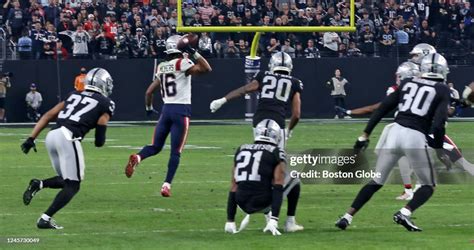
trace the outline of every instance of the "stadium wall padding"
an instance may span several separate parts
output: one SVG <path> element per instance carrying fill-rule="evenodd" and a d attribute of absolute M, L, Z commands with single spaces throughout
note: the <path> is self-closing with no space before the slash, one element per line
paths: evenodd
<path fill-rule="evenodd" d="M 89 69 L 96 67 L 103 67 L 110 72 L 114 80 L 114 88 L 112 98 L 116 103 L 116 113 L 113 120 L 144 120 L 157 119 L 146 117 L 144 109 L 144 94 L 147 87 L 152 80 L 154 65 L 154 59 L 132 59 L 128 60 L 69 60 L 56 62 L 52 60 L 36 61 L 32 60 L 24 61 L 5 61 L 3 68 L 5 72 L 13 72 L 12 86 L 8 92 L 6 102 L 7 115 L 9 122 L 19 122 L 26 121 L 26 107 L 24 99 L 31 83 L 36 83 L 44 99 L 42 109 L 43 113 L 56 104 L 60 97 L 64 97 L 69 92 L 73 90 L 74 77 L 79 73 L 80 66 Z M 394 82 L 394 73 L 399 62 L 396 58 L 323 58 L 319 59 L 295 59 L 293 73 L 304 82 L 304 90 L 302 94 L 302 118 L 334 118 L 333 101 L 329 94 L 330 90 L 324 84 L 332 77 L 336 68 L 340 68 L 343 75 L 350 83 L 346 90 L 348 94 L 346 104 L 349 108 L 353 108 L 376 103 L 384 97 L 386 89 Z M 244 59 L 211 59 L 209 61 L 214 70 L 209 74 L 193 77 L 192 98 L 193 119 L 213 119 L 244 118 L 245 107 L 244 98 L 227 103 L 221 110 L 214 114 L 209 112 L 209 104 L 213 99 L 221 97 L 231 90 L 244 84 Z M 461 92 L 466 84 L 473 80 L 472 75 L 474 65 L 464 67 L 451 67 L 450 80 L 454 82 L 457 89 Z M 155 107 L 161 107 L 160 94 L 156 92 Z M 268 62 L 265 58 L 261 63 L 264 71 Z M 474 115 L 472 111 L 467 110 L 464 115 Z M 60 83 L 57 76 L 58 68 Z"/>

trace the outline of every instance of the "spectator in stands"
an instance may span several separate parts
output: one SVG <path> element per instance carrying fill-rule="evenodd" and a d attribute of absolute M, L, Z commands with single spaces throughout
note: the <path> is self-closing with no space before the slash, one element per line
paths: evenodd
<path fill-rule="evenodd" d="M 12 75 L 9 73 L 3 73 L 0 77 L 0 123 L 2 123 L 6 122 L 6 117 L 5 112 L 6 112 L 5 108 L 6 100 L 7 89 L 11 87 L 11 79 Z"/>
<path fill-rule="evenodd" d="M 82 24 L 79 24 L 76 31 L 72 33 L 72 34 L 71 38 L 73 42 L 73 57 L 76 59 L 85 59 L 89 57 L 88 54 L 89 53 L 88 48 L 88 44 L 90 40 L 90 36 L 89 33 L 84 30 Z"/>
<path fill-rule="evenodd" d="M 17 41 L 20 37 L 25 26 L 27 19 L 26 14 L 23 9 L 20 8 L 20 2 L 18 1 L 14 1 L 13 4 L 13 8 L 11 8 L 8 14 L 7 20 L 7 24 L 10 30 L 12 39 L 13 41 Z"/>
<path fill-rule="evenodd" d="M 23 36 L 19 39 L 18 44 L 18 49 L 21 61 L 22 60 L 26 60 L 31 58 L 32 52 L 32 41 L 30 37 L 28 36 L 28 32 L 26 29 L 23 33 Z"/>
<path fill-rule="evenodd" d="M 240 53 L 239 49 L 235 46 L 235 44 L 233 40 L 228 40 L 227 43 L 227 45 L 224 50 L 224 58 L 238 58 L 240 57 Z"/>
<path fill-rule="evenodd" d="M 288 37 L 286 40 L 285 38 L 284 44 L 281 48 L 281 52 L 284 52 L 288 54 L 291 58 L 295 58 L 296 56 L 296 50 L 291 45 L 291 41 Z"/>
<path fill-rule="evenodd" d="M 301 42 L 296 42 L 295 51 L 295 56 L 298 57 L 296 58 L 305 57 L 305 53 L 304 48 Z"/>
<path fill-rule="evenodd" d="M 321 57 L 319 51 L 314 45 L 314 41 L 313 39 L 309 39 L 307 42 L 307 46 L 304 50 L 304 57 L 307 58 L 319 58 Z"/>
<path fill-rule="evenodd" d="M 43 100 L 42 97 L 41 93 L 37 92 L 37 87 L 35 83 L 30 84 L 30 90 L 26 95 L 25 100 L 27 107 L 27 116 L 29 120 L 33 122 L 37 122 L 41 116 L 40 109 Z"/>
<path fill-rule="evenodd" d="M 44 8 L 44 13 L 45 21 L 52 23 L 53 25 L 57 25 L 59 22 L 59 16 L 60 12 L 61 12 L 56 0 L 49 0 L 49 5 Z"/>
<path fill-rule="evenodd" d="M 362 55 L 362 54 L 361 50 L 356 47 L 356 43 L 352 41 L 349 45 L 349 49 L 347 51 L 347 56 L 350 57 L 361 57 Z"/>
<path fill-rule="evenodd" d="M 155 28 L 155 32 L 151 34 L 149 40 L 151 45 L 150 48 L 151 54 L 156 58 L 164 58 L 165 54 L 164 52 L 166 49 L 166 37 L 164 33 L 162 28 Z"/>
<path fill-rule="evenodd" d="M 338 55 L 339 44 L 341 43 L 341 39 L 340 38 L 336 32 L 325 32 L 323 36 L 323 44 L 324 52 L 326 56 L 335 57 Z"/>
<path fill-rule="evenodd" d="M 345 86 L 349 83 L 345 78 L 341 76 L 341 70 L 337 68 L 336 70 L 335 68 L 335 74 L 326 84 L 326 85 L 331 91 L 330 95 L 334 100 L 335 107 L 340 107 L 344 109 L 345 109 L 345 99 L 346 95 Z M 340 109 L 335 109 L 336 111 L 336 116 L 335 118 L 343 119 L 345 115 Z"/>
<path fill-rule="evenodd" d="M 436 33 L 433 28 L 432 28 L 428 26 L 428 22 L 427 20 L 423 20 L 421 24 L 420 33 L 419 43 L 427 43 L 433 45 L 435 44 Z"/>
<path fill-rule="evenodd" d="M 53 48 L 49 42 L 44 42 L 42 52 L 40 58 L 41 59 L 53 60 L 55 56 L 55 48 Z"/>
<path fill-rule="evenodd" d="M 390 57 L 392 52 L 393 46 L 395 42 L 395 37 L 393 32 L 390 28 L 389 24 L 385 23 L 383 27 L 383 30 L 380 35 L 378 39 L 380 46 L 380 56 L 385 57 Z"/>
<path fill-rule="evenodd" d="M 147 53 L 148 43 L 149 45 L 148 40 L 144 34 L 143 33 L 143 29 L 141 28 L 137 28 L 136 30 L 136 34 L 131 41 L 131 49 L 133 58 L 141 58 L 146 57 Z"/>
<path fill-rule="evenodd" d="M 359 32 L 363 31 L 366 25 L 368 25 L 371 32 L 375 32 L 375 26 L 374 21 L 369 18 L 369 14 L 367 10 L 364 10 L 362 15 L 362 19 L 359 19 L 357 22 L 357 26 L 358 32 Z"/>
<path fill-rule="evenodd" d="M 111 37 L 106 34 L 105 30 L 103 30 L 100 34 L 95 37 L 96 41 L 97 51 L 99 59 L 103 59 L 107 60 L 112 59 L 114 47 L 115 47 L 115 42 Z"/>
<path fill-rule="evenodd" d="M 245 58 L 248 54 L 249 56 L 250 50 L 248 44 L 244 39 L 239 39 L 238 48 L 240 52 L 240 56 L 241 58 Z"/>
<path fill-rule="evenodd" d="M 212 41 L 207 32 L 203 32 L 202 34 L 201 32 L 201 36 L 199 39 L 198 44 L 198 48 L 201 55 L 207 58 L 211 57 L 212 55 Z"/>
<path fill-rule="evenodd" d="M 55 59 L 60 60 L 64 60 L 68 59 L 69 54 L 67 50 L 63 45 L 62 41 L 60 40 L 59 39 L 56 43 L 56 47 L 54 60 Z"/>
<path fill-rule="evenodd" d="M 81 67 L 80 70 L 80 74 L 75 77 L 74 86 L 75 90 L 78 91 L 82 92 L 84 89 L 85 79 L 87 72 L 86 68 L 85 67 Z"/>
<path fill-rule="evenodd" d="M 271 57 L 274 54 L 280 51 L 281 49 L 281 47 L 279 42 L 276 38 L 272 38 L 270 39 L 270 43 L 266 48 L 265 54 L 267 57 Z"/>

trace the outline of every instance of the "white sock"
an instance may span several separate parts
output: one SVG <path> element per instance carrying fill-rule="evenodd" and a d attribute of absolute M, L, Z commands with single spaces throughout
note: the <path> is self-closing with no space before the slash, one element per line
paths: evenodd
<path fill-rule="evenodd" d="M 42 214 L 41 217 L 43 220 L 50 221 L 51 219 L 51 217 L 45 214 Z"/>
<path fill-rule="evenodd" d="M 295 224 L 296 223 L 295 218 L 295 216 L 288 216 L 286 221 L 287 223 L 291 223 Z"/>
<path fill-rule="evenodd" d="M 136 156 L 139 164 L 141 161 L 141 156 L 138 154 L 136 154 Z"/>
<path fill-rule="evenodd" d="M 413 194 L 413 190 L 411 189 L 406 189 L 405 187 L 405 193 L 409 194 Z"/>
<path fill-rule="evenodd" d="M 43 189 L 43 181 L 40 181 L 40 189 Z"/>
<path fill-rule="evenodd" d="M 166 186 L 168 188 L 172 187 L 171 186 L 171 184 L 167 182 L 164 182 L 162 186 L 162 188 Z"/>
<path fill-rule="evenodd" d="M 474 165 L 468 161 L 464 158 L 461 158 L 455 162 L 455 165 L 464 169 L 471 175 L 474 175 Z"/>
<path fill-rule="evenodd" d="M 347 220 L 348 220 L 349 224 L 353 223 L 352 222 L 353 216 L 347 213 L 345 213 L 343 217 L 344 218 Z"/>
<path fill-rule="evenodd" d="M 400 208 L 400 212 L 404 215 L 407 216 L 411 216 L 412 212 L 406 208 L 404 206 L 401 210 Z"/>

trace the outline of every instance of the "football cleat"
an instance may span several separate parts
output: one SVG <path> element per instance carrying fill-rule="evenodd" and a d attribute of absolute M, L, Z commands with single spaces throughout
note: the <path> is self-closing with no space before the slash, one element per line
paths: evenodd
<path fill-rule="evenodd" d="M 161 189 L 161 195 L 164 197 L 170 197 L 171 195 L 171 187 L 169 183 L 164 183 Z"/>
<path fill-rule="evenodd" d="M 301 225 L 299 225 L 295 222 L 293 221 L 289 222 L 291 221 L 286 221 L 284 229 L 285 232 L 293 232 L 300 231 L 304 230 L 304 227 Z"/>
<path fill-rule="evenodd" d="M 37 222 L 37 227 L 40 229 L 63 229 L 63 227 L 56 224 L 56 222 L 52 219 L 49 220 L 49 221 L 42 219 L 44 218 L 39 218 Z"/>
<path fill-rule="evenodd" d="M 25 205 L 29 205 L 31 201 L 37 192 L 41 190 L 40 189 L 41 181 L 37 179 L 31 179 L 29 185 L 23 195 L 23 201 Z"/>
<path fill-rule="evenodd" d="M 403 226 L 409 231 L 415 232 L 418 231 L 422 231 L 422 229 L 416 226 L 411 220 L 409 216 L 404 215 L 399 211 L 393 215 L 393 218 L 394 222 Z"/>
<path fill-rule="evenodd" d="M 341 229 L 341 230 L 345 230 L 350 224 L 348 220 L 346 218 L 342 217 L 335 223 L 335 226 Z"/>
<path fill-rule="evenodd" d="M 400 196 L 396 197 L 396 200 L 403 200 L 407 201 L 412 200 L 413 196 L 413 193 L 403 192 Z"/>
<path fill-rule="evenodd" d="M 130 178 L 133 174 L 136 167 L 139 163 L 138 155 L 134 154 L 129 157 L 129 160 L 125 170 L 125 173 L 128 178 Z"/>

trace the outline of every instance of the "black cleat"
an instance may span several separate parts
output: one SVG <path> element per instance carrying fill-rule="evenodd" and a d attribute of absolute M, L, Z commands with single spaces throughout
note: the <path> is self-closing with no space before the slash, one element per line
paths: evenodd
<path fill-rule="evenodd" d="M 345 230 L 350 224 L 348 220 L 346 218 L 342 217 L 336 222 L 335 226 L 341 229 L 341 230 Z"/>
<path fill-rule="evenodd" d="M 40 187 L 41 181 L 37 179 L 32 179 L 29 184 L 29 185 L 23 195 L 23 201 L 25 205 L 29 205 L 32 199 L 35 195 L 40 189 Z"/>
<path fill-rule="evenodd" d="M 422 229 L 416 226 L 411 220 L 409 216 L 406 216 L 404 215 L 399 211 L 393 215 L 393 218 L 394 222 L 403 226 L 409 231 L 415 232 L 419 232 L 423 230 Z"/>
<path fill-rule="evenodd" d="M 52 218 L 48 221 L 45 220 L 41 218 L 39 218 L 37 222 L 37 227 L 40 229 L 63 229 L 63 227 L 56 224 L 54 220 Z"/>

